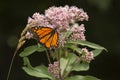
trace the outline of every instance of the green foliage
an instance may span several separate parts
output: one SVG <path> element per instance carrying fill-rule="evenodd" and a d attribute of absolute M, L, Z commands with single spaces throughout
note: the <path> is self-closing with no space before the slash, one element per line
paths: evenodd
<path fill-rule="evenodd" d="M 87 71 L 89 68 L 89 64 L 87 62 L 83 62 L 81 63 L 76 63 L 76 65 L 71 69 L 74 71 Z"/>
<path fill-rule="evenodd" d="M 77 76 L 73 76 L 66 79 L 64 80 L 75 80 L 73 79 L 78 80 L 101 80 L 96 78 L 97 77 L 89 76 L 83 76 L 75 75 Z"/>
<path fill-rule="evenodd" d="M 98 56 L 103 50 L 101 49 L 97 49 L 92 51 L 94 55 L 94 57 Z"/>
<path fill-rule="evenodd" d="M 42 52 L 46 49 L 42 46 L 38 45 L 34 45 L 30 46 L 26 48 L 21 52 L 19 56 L 21 57 L 25 57 L 30 55 L 37 51 L 40 52 Z"/>
<path fill-rule="evenodd" d="M 74 64 L 76 59 L 76 55 L 74 53 L 70 53 L 68 57 L 66 58 L 61 58 L 60 61 L 61 74 L 62 75 L 64 75 L 64 73 L 69 72 L 72 68 L 73 63 Z"/>
<path fill-rule="evenodd" d="M 80 55 L 81 56 L 83 54 L 82 50 L 79 46 L 92 48 L 93 49 L 92 51 L 94 55 L 95 58 L 97 56 L 104 50 L 108 51 L 105 48 L 99 45 L 86 41 L 74 41 L 71 40 L 67 41 L 67 42 L 64 47 L 64 50 L 66 49 L 69 49 L 67 53 L 68 54 L 67 56 L 61 55 L 60 59 L 60 63 L 61 75 L 63 79 L 64 80 L 74 80 L 72 79 L 79 80 L 101 80 L 91 76 L 84 76 L 78 75 L 74 76 L 74 75 L 69 77 L 69 74 L 73 71 L 85 71 L 89 70 L 89 63 L 85 62 L 86 61 L 81 61 Z M 48 80 L 48 79 L 52 80 L 56 80 L 48 71 L 48 67 L 43 65 L 35 66 L 37 67 L 32 67 L 28 58 L 28 56 L 32 54 L 37 51 L 37 52 L 41 52 L 45 51 L 45 48 L 39 44 L 37 45 L 30 46 L 26 48 L 20 53 L 20 57 L 22 57 L 24 62 L 23 70 L 28 74 L 31 76 L 38 77 L 38 78 L 42 78 L 42 80 Z M 63 54 L 66 52 L 64 51 L 63 52 L 63 48 L 58 48 L 60 53 Z M 74 52 L 78 53 L 78 54 L 77 56 Z M 55 54 L 54 52 L 53 54 L 57 56 L 56 52 Z"/>
<path fill-rule="evenodd" d="M 73 49 L 71 50 L 78 52 L 76 53 L 82 54 L 81 48 L 80 48 L 73 44 L 68 43 L 64 46 L 67 48 Z"/>
<path fill-rule="evenodd" d="M 98 56 L 103 50 L 107 51 L 108 50 L 103 47 L 97 44 L 89 42 L 90 41 L 79 41 L 81 40 L 77 41 L 69 40 L 65 45 L 65 47 L 72 49 L 72 50 L 77 52 L 78 54 L 82 54 L 81 48 L 77 46 L 79 45 L 78 44 L 85 47 L 93 48 L 95 50 L 92 51 L 94 55 L 94 57 Z"/>
<path fill-rule="evenodd" d="M 23 70 L 28 74 L 35 77 L 41 78 L 45 78 L 52 79 L 53 80 L 52 76 L 51 76 L 49 72 L 48 74 L 48 70 L 47 67 L 44 66 L 44 65 L 33 67 L 31 65 L 28 58 L 26 57 L 22 58 L 24 59 L 24 63 Z"/>
<path fill-rule="evenodd" d="M 105 48 L 97 44 L 93 43 L 92 43 L 88 41 L 77 40 L 77 41 L 70 40 L 66 43 L 71 44 L 69 43 L 76 45 L 74 44 L 78 45 L 78 44 L 82 46 L 85 46 L 95 49 L 107 50 Z"/>

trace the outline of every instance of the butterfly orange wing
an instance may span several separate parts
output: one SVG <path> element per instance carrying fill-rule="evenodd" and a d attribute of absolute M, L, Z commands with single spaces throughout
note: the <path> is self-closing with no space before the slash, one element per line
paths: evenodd
<path fill-rule="evenodd" d="M 35 34 L 36 32 L 36 36 L 37 35 L 39 40 L 38 41 L 42 44 L 43 44 L 48 48 L 54 47 L 58 47 L 58 32 L 51 28 L 47 27 L 43 27 L 37 28 L 39 27 L 33 27 L 32 30 Z"/>
<path fill-rule="evenodd" d="M 45 44 L 47 47 L 58 47 L 58 33 L 56 31 L 53 35 L 52 33 L 50 38 L 49 38 Z"/>

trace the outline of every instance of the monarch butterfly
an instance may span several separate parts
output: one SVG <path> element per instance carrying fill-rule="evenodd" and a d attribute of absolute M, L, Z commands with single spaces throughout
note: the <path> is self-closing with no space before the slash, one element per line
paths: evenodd
<path fill-rule="evenodd" d="M 41 44 L 45 45 L 45 47 L 49 48 L 54 47 L 58 47 L 58 32 L 56 31 L 57 30 L 49 27 L 32 27 L 31 29 L 34 34 L 35 32 L 35 36 L 36 35 L 39 42 Z"/>

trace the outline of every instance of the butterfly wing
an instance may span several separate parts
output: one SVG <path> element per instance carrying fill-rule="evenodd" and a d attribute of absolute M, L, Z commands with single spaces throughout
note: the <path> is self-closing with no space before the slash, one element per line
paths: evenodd
<path fill-rule="evenodd" d="M 58 34 L 59 33 L 55 32 L 52 38 L 53 38 L 52 41 L 51 46 L 53 46 L 57 47 L 58 45 Z"/>
<path fill-rule="evenodd" d="M 58 32 L 53 29 L 48 27 L 44 27 L 38 28 L 39 27 L 34 27 L 33 29 L 32 27 L 32 32 L 33 30 L 34 34 L 35 32 L 38 37 L 38 41 L 42 44 L 43 44 L 48 48 L 54 47 L 58 47 Z"/>
<path fill-rule="evenodd" d="M 51 33 L 52 29 L 47 27 L 40 27 L 42 28 L 37 27 L 33 27 L 32 30 L 35 34 L 36 32 L 36 35 L 39 37 L 37 38 L 41 38 Z"/>
<path fill-rule="evenodd" d="M 58 33 L 56 31 L 53 35 L 51 32 L 51 37 L 49 38 L 45 44 L 47 47 L 58 47 Z"/>

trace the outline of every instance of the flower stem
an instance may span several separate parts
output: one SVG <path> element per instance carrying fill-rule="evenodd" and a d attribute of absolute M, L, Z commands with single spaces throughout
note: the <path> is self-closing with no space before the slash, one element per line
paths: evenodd
<path fill-rule="evenodd" d="M 47 49 L 46 50 L 45 49 L 46 53 L 49 64 L 51 64 L 51 62 Z"/>
<path fill-rule="evenodd" d="M 64 73 L 63 78 L 63 79 L 70 73 L 65 73 L 66 69 L 68 66 L 69 65 L 71 56 L 70 56 L 66 66 L 64 70 L 65 75 Z"/>
<path fill-rule="evenodd" d="M 10 74 L 12 67 L 16 54 L 18 50 L 17 48 L 14 53 L 13 57 L 10 64 L 8 73 L 7 74 L 7 79 L 5 80 L 9 80 Z"/>
<path fill-rule="evenodd" d="M 57 54 L 57 58 L 59 65 L 59 69 L 60 67 L 60 57 L 61 57 L 59 49 L 56 50 L 55 48 L 55 50 Z M 61 70 L 59 70 L 59 80 L 63 80 L 61 74 Z"/>
<path fill-rule="evenodd" d="M 25 37 L 23 35 L 19 40 L 17 47 L 13 55 L 9 68 L 7 75 L 7 79 L 5 80 L 9 80 L 10 75 L 13 63 L 18 50 L 22 47 L 20 46 L 24 46 L 23 45 L 26 41 L 25 42 Z"/>
<path fill-rule="evenodd" d="M 70 70 L 67 72 L 66 73 L 63 78 L 66 78 L 68 76 L 75 65 L 76 63 L 80 62 L 80 58 L 78 56 L 75 61 L 76 61 L 72 66 Z"/>

